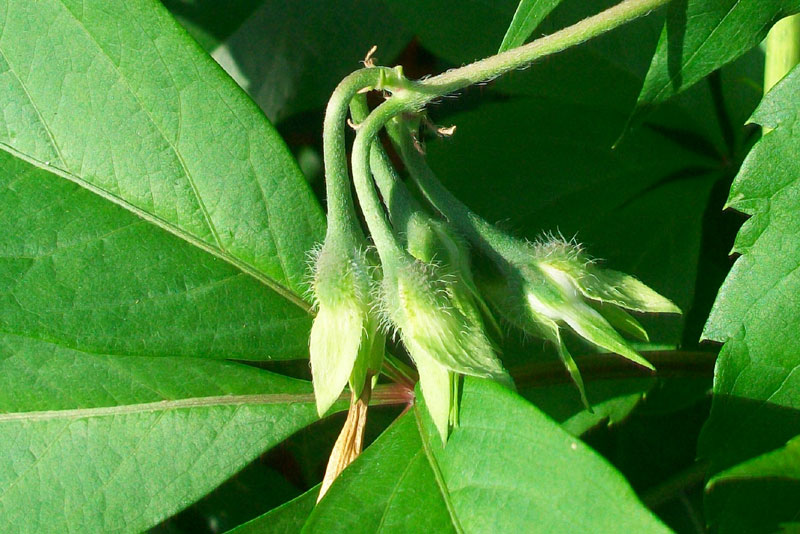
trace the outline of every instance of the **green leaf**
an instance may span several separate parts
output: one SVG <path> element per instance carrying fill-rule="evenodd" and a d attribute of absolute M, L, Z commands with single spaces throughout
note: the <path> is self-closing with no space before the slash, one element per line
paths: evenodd
<path fill-rule="evenodd" d="M 468 377 L 465 381 L 460 416 L 460 425 L 453 431 L 445 449 L 438 441 L 433 424 L 420 405 L 401 418 L 340 476 L 312 513 L 303 531 L 308 533 L 439 532 L 499 532 L 530 531 L 532 527 L 541 532 L 669 532 L 666 528 L 640 504 L 623 478 L 601 458 L 520 397 L 496 384 Z"/>
<path fill-rule="evenodd" d="M 638 108 L 645 108 L 662 102 L 689 87 L 713 71 L 732 61 L 760 43 L 773 24 L 782 17 L 800 11 L 800 0 L 677 0 L 670 3 L 667 9 L 667 19 L 648 73 L 638 99 Z"/>
<path fill-rule="evenodd" d="M 800 339 L 796 326 L 800 321 L 800 312 L 796 297 L 800 287 L 800 246 L 796 238 L 800 229 L 800 173 L 798 122 L 800 115 L 800 69 L 796 68 L 770 92 L 752 117 L 753 121 L 774 129 L 759 141 L 748 156 L 732 186 L 728 206 L 752 216 L 744 224 L 737 237 L 733 251 L 740 254 L 720 291 L 703 334 L 706 339 L 725 342 L 716 365 L 712 411 L 700 441 L 700 454 L 712 461 L 712 474 L 779 447 L 800 432 L 800 384 L 797 371 L 800 367 Z M 751 486 L 732 485 L 726 492 L 741 493 L 740 501 L 745 502 L 754 494 Z M 756 504 L 734 508 L 741 513 L 755 512 Z M 774 516 L 773 523 L 786 517 Z"/>
<path fill-rule="evenodd" d="M 117 355 L 210 357 L 260 360 L 308 357 L 309 314 L 245 273 L 77 185 L 0 150 L 0 211 L 7 215 L 0 217 L 0 332 L 50 341 L 67 347 Z"/>
<path fill-rule="evenodd" d="M 306 520 L 314 508 L 319 491 L 319 484 L 301 495 L 290 501 L 238 527 L 227 532 L 227 534 L 296 534 L 300 532 Z"/>
<path fill-rule="evenodd" d="M 216 48 L 230 35 L 262 4 L 265 0 L 229 0 L 222 2 L 215 0 L 160 0 L 204 49 L 210 53 Z"/>
<path fill-rule="evenodd" d="M 789 440 L 785 446 L 776 450 L 768 452 L 760 456 L 753 458 L 715 475 L 709 482 L 710 485 L 730 480 L 739 480 L 753 478 L 784 478 L 800 480 L 800 436 Z"/>
<path fill-rule="evenodd" d="M 214 58 L 260 106 L 271 120 L 280 121 L 294 114 L 322 107 L 341 79 L 361 66 L 361 62 L 373 44 L 377 46 L 376 57 L 379 64 L 389 64 L 402 50 L 411 38 L 410 33 L 394 18 L 383 0 L 294 0 L 287 2 L 280 0 L 261 0 L 260 5 L 241 25 L 216 47 L 209 50 Z"/>
<path fill-rule="evenodd" d="M 499 50 L 501 52 L 523 45 L 540 23 L 559 3 L 562 0 L 520 0 L 519 4 L 509 27 L 504 37 Z"/>
<path fill-rule="evenodd" d="M 621 380 L 596 380 L 586 383 L 587 397 L 591 402 L 592 411 L 590 413 L 579 400 L 571 384 L 535 384 L 530 387 L 520 389 L 519 393 L 560 424 L 564 430 L 575 436 L 580 436 L 604 423 L 608 426 L 616 425 L 625 420 L 641 402 L 643 397 L 656 383 L 654 378 L 644 378 Z"/>
<path fill-rule="evenodd" d="M 15 532 L 140 532 L 198 499 L 273 445 L 317 419 L 310 384 L 238 364 L 203 359 L 105 356 L 76 351 L 50 343 L 4 334 L 0 344 L 0 517 Z"/>
<path fill-rule="evenodd" d="M 249 99 L 191 39 L 160 4 L 147 0 L 45 0 L 33 3 L 19 0 L 2 0 L 3 32 L 0 38 L 0 107 L 7 111 L 0 118 L 0 149 L 86 188 L 237 267 L 301 307 L 308 307 L 296 293 L 303 291 L 307 252 L 323 235 L 323 217 L 298 168 L 279 136 Z"/>

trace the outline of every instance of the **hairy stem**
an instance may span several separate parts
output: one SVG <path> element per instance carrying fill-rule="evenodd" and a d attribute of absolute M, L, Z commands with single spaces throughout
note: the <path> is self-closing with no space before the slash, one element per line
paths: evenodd
<path fill-rule="evenodd" d="M 667 4 L 671 0 L 625 0 L 620 3 L 596 15 L 587 18 L 575 24 L 527 44 L 444 73 L 414 84 L 409 88 L 408 105 L 407 110 L 417 109 L 436 98 L 457 91 L 473 84 L 492 79 L 512 70 L 524 67 L 541 58 L 570 48 L 648 14 L 654 10 Z"/>
<path fill-rule="evenodd" d="M 518 247 L 515 239 L 502 232 L 473 212 L 442 185 L 428 165 L 424 157 L 413 144 L 410 134 L 406 129 L 394 124 L 387 128 L 391 138 L 401 155 L 411 178 L 427 201 L 443 216 L 447 219 L 477 248 L 497 263 L 505 263 L 504 255 L 511 257 L 517 254 Z"/>
<path fill-rule="evenodd" d="M 328 103 L 323 126 L 323 154 L 326 182 L 326 191 L 328 214 L 328 236 L 339 239 L 363 235 L 357 222 L 350 190 L 350 183 L 345 144 L 345 123 L 351 99 L 361 90 L 367 87 L 375 87 L 380 83 L 381 77 L 392 70 L 387 68 L 365 68 L 352 73 L 342 80 L 335 90 Z"/>
<path fill-rule="evenodd" d="M 402 110 L 405 103 L 398 95 L 391 98 L 376 108 L 365 121 L 359 124 L 356 139 L 353 146 L 352 157 L 353 180 L 364 217 L 382 262 L 385 268 L 390 268 L 396 265 L 399 260 L 408 256 L 399 243 L 390 226 L 371 177 L 370 156 L 371 148 L 384 124 L 391 118 Z"/>
<path fill-rule="evenodd" d="M 412 196 L 400 179 L 380 141 L 376 139 L 373 143 L 370 154 L 370 162 L 371 172 L 382 197 L 392 224 L 400 232 L 406 230 L 413 213 L 420 211 L 422 208 Z M 356 95 L 351 102 L 351 117 L 356 124 L 365 120 L 369 114 L 366 98 L 362 95 Z"/>

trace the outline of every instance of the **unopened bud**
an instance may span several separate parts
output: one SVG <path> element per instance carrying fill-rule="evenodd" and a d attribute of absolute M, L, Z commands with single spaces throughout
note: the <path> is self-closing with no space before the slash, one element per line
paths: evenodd
<path fill-rule="evenodd" d="M 467 315 L 455 304 L 451 295 L 453 281 L 439 277 L 435 266 L 409 261 L 384 279 L 385 306 L 391 322 L 398 330 L 402 340 L 419 371 L 422 391 L 432 417 L 444 441 L 447 435 L 453 399 L 450 393 L 442 393 L 452 390 L 450 372 L 458 373 L 498 380 L 508 383 L 510 379 L 497 358 L 482 326 Z"/>
<path fill-rule="evenodd" d="M 357 397 L 368 375 L 378 373 L 383 355 L 383 335 L 379 333 L 377 320 L 371 316 L 371 278 L 366 258 L 357 250 L 348 255 L 346 250 L 331 246 L 320 251 L 315 263 L 313 289 L 317 305 L 317 313 L 312 326 L 309 344 L 313 386 L 319 415 L 324 415 L 338 398 L 349 380 Z"/>

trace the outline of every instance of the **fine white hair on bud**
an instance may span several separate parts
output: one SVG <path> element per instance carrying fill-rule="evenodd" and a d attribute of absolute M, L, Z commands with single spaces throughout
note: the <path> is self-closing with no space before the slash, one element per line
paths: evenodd
<path fill-rule="evenodd" d="M 366 257 L 361 251 L 332 246 L 323 247 L 316 257 L 312 285 L 317 313 L 312 325 L 309 341 L 309 351 L 313 384 L 318 412 L 320 416 L 324 415 L 339 397 L 349 380 L 357 396 L 368 374 L 374 374 L 379 370 L 382 351 L 383 336 L 378 330 L 376 321 L 371 314 L 371 291 L 372 279 Z"/>
<path fill-rule="evenodd" d="M 510 379 L 496 355 L 493 347 L 484 331 L 482 323 L 464 312 L 452 297 L 452 288 L 456 281 L 450 276 L 442 276 L 438 267 L 417 261 L 405 263 L 384 278 L 384 307 L 389 320 L 399 333 L 404 344 L 419 370 L 422 392 L 431 415 L 444 442 L 449 428 L 450 415 L 453 405 L 451 374 L 456 373 L 494 379 L 510 385 Z"/>
<path fill-rule="evenodd" d="M 625 309 L 641 312 L 681 313 L 677 306 L 635 278 L 620 272 L 603 269 L 584 254 L 579 243 L 549 236 L 534 243 L 516 242 L 514 247 L 505 246 L 505 264 L 501 265 L 503 280 L 487 285 L 487 293 L 500 312 L 513 324 L 526 332 L 539 335 L 553 342 L 580 392 L 583 402 L 588 405 L 582 380 L 576 364 L 562 340 L 561 328 L 566 327 L 582 338 L 602 349 L 619 354 L 637 364 L 652 370 L 653 366 L 633 349 L 616 329 L 640 339 L 648 339 L 644 329 Z"/>

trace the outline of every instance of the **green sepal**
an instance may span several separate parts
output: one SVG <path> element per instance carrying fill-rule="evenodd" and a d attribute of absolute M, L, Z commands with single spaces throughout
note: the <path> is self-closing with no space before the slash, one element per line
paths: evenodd
<path fill-rule="evenodd" d="M 312 287 L 316 303 L 317 313 L 312 325 L 309 341 L 309 352 L 314 390 L 318 414 L 322 417 L 338 398 L 350 379 L 360 353 L 369 354 L 373 340 L 370 315 L 372 280 L 366 258 L 359 249 L 347 246 L 329 236 L 314 261 L 314 275 Z M 360 371 L 366 376 L 367 368 Z"/>
<path fill-rule="evenodd" d="M 613 304 L 598 302 L 594 301 L 592 306 L 616 329 L 629 335 L 634 338 L 644 342 L 649 342 L 649 336 L 644 328 L 634 317 L 617 306 Z"/>
<path fill-rule="evenodd" d="M 548 334 L 548 338 L 553 342 L 557 349 L 559 357 L 566 368 L 573 382 L 578 390 L 580 397 L 582 403 L 589 412 L 594 413 L 590 403 L 589 403 L 581 373 L 575 361 L 563 341 L 560 334 L 560 328 L 556 323 L 545 318 L 541 318 L 541 322 Z"/>
<path fill-rule="evenodd" d="M 606 269 L 602 269 L 590 264 L 583 272 L 570 272 L 578 288 L 585 297 L 599 302 L 613 304 L 622 308 L 640 312 L 681 314 L 681 310 L 673 303 L 634 277 L 621 272 Z"/>
<path fill-rule="evenodd" d="M 452 372 L 436 361 L 426 356 L 419 355 L 415 361 L 420 377 L 420 388 L 425 401 L 425 405 L 440 435 L 443 445 L 447 443 L 453 401 Z"/>
<path fill-rule="evenodd" d="M 562 319 L 579 335 L 588 341 L 599 347 L 618 354 L 635 363 L 651 370 L 655 370 L 654 366 L 628 345 L 625 341 L 599 313 L 581 301 L 566 304 L 561 307 Z"/>
<path fill-rule="evenodd" d="M 421 355 L 431 358 L 452 371 L 479 377 L 498 379 L 505 382 L 507 374 L 495 354 L 491 343 L 485 334 L 482 324 L 477 324 L 464 314 L 455 304 L 448 291 L 449 282 L 446 277 L 442 277 L 436 267 L 418 262 L 406 262 L 384 280 L 385 305 L 391 321 L 399 330 L 401 337 L 411 356 L 415 361 Z"/>
<path fill-rule="evenodd" d="M 370 377 L 375 377 L 379 374 L 385 353 L 385 334 L 381 331 L 379 321 L 370 314 L 369 314 L 367 323 L 363 332 L 362 344 L 359 348 L 358 355 L 354 363 L 350 377 L 349 382 L 350 387 L 356 397 L 360 397 L 367 380 Z"/>
<path fill-rule="evenodd" d="M 318 414 L 322 417 L 338 398 L 350 378 L 362 344 L 364 318 L 362 309 L 355 302 L 345 299 L 338 303 L 324 304 L 320 303 L 317 314 L 312 325 L 309 343 L 309 350 L 313 384 Z"/>

